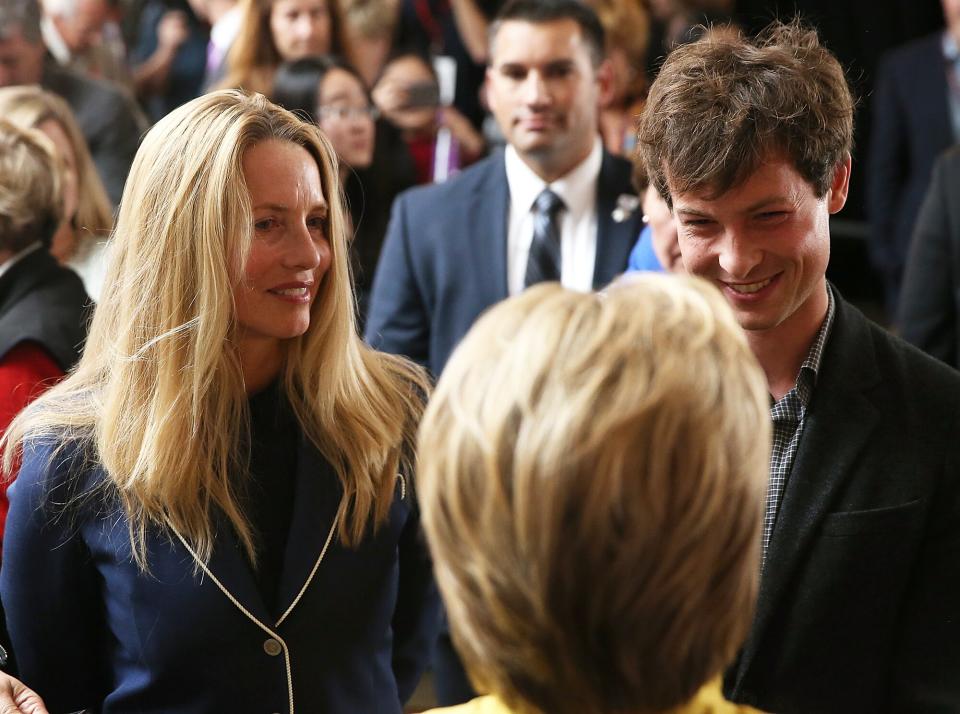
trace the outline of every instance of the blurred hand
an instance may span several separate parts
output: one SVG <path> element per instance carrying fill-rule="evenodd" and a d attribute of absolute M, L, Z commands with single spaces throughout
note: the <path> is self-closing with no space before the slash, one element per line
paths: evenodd
<path fill-rule="evenodd" d="M 166 49 L 173 50 L 177 49 L 187 38 L 189 33 L 188 22 L 186 14 L 181 11 L 168 11 L 162 17 L 157 28 L 158 46 Z M 1 709 L 0 714 L 4 714 Z"/>
<path fill-rule="evenodd" d="M 1 671 L 0 672 L 0 714 L 49 714 L 39 696 L 16 679 Z"/>

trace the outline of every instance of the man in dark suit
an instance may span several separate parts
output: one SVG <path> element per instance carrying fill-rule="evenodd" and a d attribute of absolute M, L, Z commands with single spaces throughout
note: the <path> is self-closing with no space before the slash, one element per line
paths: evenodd
<path fill-rule="evenodd" d="M 903 337 L 924 351 L 960 370 L 960 148 L 954 148 L 942 155 L 935 165 L 931 183 L 918 217 L 911 244 L 911 249 L 905 272 L 898 321 Z"/>
<path fill-rule="evenodd" d="M 60 66 L 48 55 L 40 34 L 40 11 L 36 0 L 0 0 L 0 86 L 36 84 L 64 98 L 72 109 L 112 202 L 118 205 L 126 178 L 142 133 L 146 128 L 143 116 L 130 95 L 118 85 L 84 76 Z"/>
<path fill-rule="evenodd" d="M 870 249 L 871 260 L 883 276 L 888 308 L 897 308 L 903 272 L 917 215 L 931 177 L 932 168 L 937 156 L 958 140 L 960 125 L 960 3 L 946 0 L 943 4 L 947 29 L 911 42 L 884 55 L 878 66 L 871 103 L 872 129 L 869 150 L 867 182 L 867 207 L 871 226 Z"/>
<path fill-rule="evenodd" d="M 643 162 L 655 186 L 673 207 L 685 269 L 713 281 L 730 303 L 768 380 L 774 436 L 763 537 L 764 560 L 756 618 L 739 658 L 726 675 L 726 693 L 735 701 L 778 712 L 960 712 L 960 430 L 960 375 L 872 324 L 825 281 L 830 241 L 828 216 L 842 209 L 848 194 L 854 104 L 841 66 L 811 31 L 796 25 L 774 25 L 755 40 L 714 36 L 672 52 L 652 86 L 639 131 Z"/>
<path fill-rule="evenodd" d="M 576 0 L 516 0 L 506 5 L 494 24 L 487 98 L 510 145 L 445 184 L 415 189 L 398 197 L 374 280 L 366 336 L 373 346 L 413 358 L 438 375 L 456 344 L 484 309 L 540 279 L 558 279 L 566 286 L 586 290 L 601 287 L 626 268 L 629 251 L 642 225 L 638 202 L 630 184 L 630 164 L 604 153 L 598 136 L 597 105 L 611 78 L 604 60 L 603 31 L 594 13 Z M 554 200 L 552 209 L 543 207 L 546 200 Z"/>

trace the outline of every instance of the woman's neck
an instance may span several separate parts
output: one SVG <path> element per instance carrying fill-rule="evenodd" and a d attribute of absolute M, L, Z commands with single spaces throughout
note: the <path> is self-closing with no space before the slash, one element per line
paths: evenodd
<path fill-rule="evenodd" d="M 241 340 L 239 354 L 244 383 L 247 394 L 251 395 L 261 391 L 277 378 L 282 368 L 284 355 L 279 341 L 274 339 L 263 339 L 245 338 Z"/>

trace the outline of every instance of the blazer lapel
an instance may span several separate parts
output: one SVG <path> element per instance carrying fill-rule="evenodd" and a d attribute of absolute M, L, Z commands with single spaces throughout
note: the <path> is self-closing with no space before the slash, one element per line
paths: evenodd
<path fill-rule="evenodd" d="M 509 219 L 510 202 L 503 150 L 491 156 L 484 176 L 477 182 L 469 199 L 470 203 L 465 217 L 464 234 L 471 243 L 474 256 L 473 266 L 463 266 L 468 270 L 486 270 L 491 271 L 479 281 L 473 280 L 480 288 L 479 302 L 485 306 L 494 304 L 508 297 L 507 272 L 507 227 Z"/>
<path fill-rule="evenodd" d="M 636 242 L 640 232 L 642 213 L 638 200 L 634 203 L 630 198 L 637 198 L 630 188 L 629 176 L 625 169 L 617 166 L 610 155 L 604 151 L 597 187 L 597 238 L 593 288 L 598 289 L 603 287 L 626 269 L 630 251 Z"/>
<path fill-rule="evenodd" d="M 749 668 L 763 639 L 764 633 L 795 571 L 852 470 L 853 465 L 877 424 L 879 415 L 875 406 L 864 394 L 864 390 L 878 381 L 879 377 L 865 320 L 846 304 L 834 290 L 837 309 L 833 331 L 824 354 L 819 377 L 805 423 L 799 449 L 786 486 L 768 551 L 751 634 L 742 652 L 738 666 L 737 687 Z"/>
<path fill-rule="evenodd" d="M 298 454 L 296 487 L 293 514 L 288 534 L 282 574 L 277 596 L 278 616 L 286 613 L 313 574 L 315 565 L 327 542 L 342 496 L 342 490 L 336 472 L 305 435 L 301 434 Z M 337 538 L 335 532 L 331 540 L 331 545 Z"/>

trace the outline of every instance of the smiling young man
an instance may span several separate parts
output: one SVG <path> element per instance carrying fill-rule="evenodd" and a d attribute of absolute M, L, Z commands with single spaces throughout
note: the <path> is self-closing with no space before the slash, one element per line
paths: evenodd
<path fill-rule="evenodd" d="M 491 26 L 487 98 L 509 145 L 446 183 L 412 190 L 397 199 L 373 283 L 365 336 L 376 348 L 410 357 L 439 375 L 456 344 L 486 308 L 540 281 L 560 281 L 565 287 L 585 291 L 601 287 L 626 268 L 629 252 L 642 226 L 639 204 L 630 183 L 630 163 L 604 153 L 598 133 L 599 100 L 609 87 L 609 67 L 604 62 L 604 31 L 594 12 L 579 0 L 513 0 L 505 5 Z M 442 664 L 438 674 L 442 704 L 456 704 L 472 697 L 462 673 L 448 678 Z M 440 646 L 454 660 L 448 638 Z M 454 678 L 463 686 L 445 687 Z"/>
<path fill-rule="evenodd" d="M 774 435 L 763 537 L 764 560 L 758 609 L 751 633 L 726 682 L 728 697 L 776 712 L 960 712 L 960 376 L 871 324 L 825 280 L 830 248 L 829 219 L 845 205 L 849 183 L 854 103 L 840 64 L 809 29 L 775 24 L 754 40 L 713 35 L 672 52 L 652 87 L 640 128 L 641 155 L 650 179 L 673 208 L 685 269 L 712 281 L 732 307 L 768 379 Z"/>

